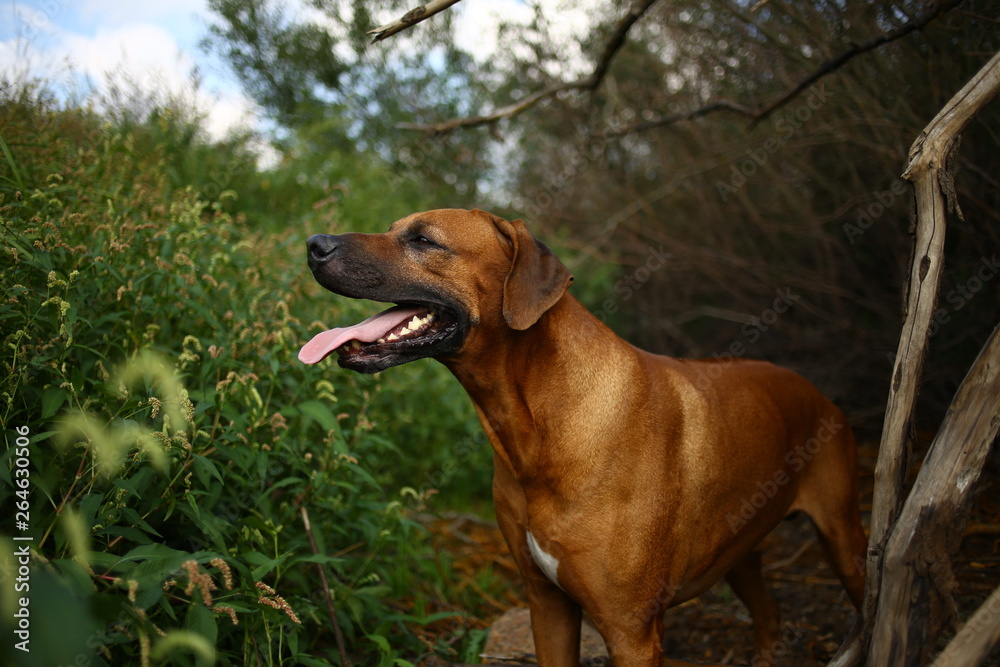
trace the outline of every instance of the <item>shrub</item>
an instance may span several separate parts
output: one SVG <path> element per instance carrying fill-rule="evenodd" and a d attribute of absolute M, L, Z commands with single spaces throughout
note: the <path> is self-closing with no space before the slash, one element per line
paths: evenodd
<path fill-rule="evenodd" d="M 2 538 L 5 559 L 25 544 L 31 552 L 31 656 L 5 645 L 4 662 L 18 664 L 177 664 L 331 664 L 339 661 L 317 567 L 326 569 L 337 619 L 353 654 L 376 656 L 387 664 L 417 643 L 406 627 L 450 615 L 428 607 L 424 618 L 400 612 L 386 600 L 419 585 L 441 587 L 421 530 L 406 511 L 428 495 L 419 480 L 448 456 L 451 434 L 468 432 L 468 404 L 439 370 L 425 364 L 390 381 L 306 367 L 294 359 L 299 345 L 316 331 L 316 320 L 333 316 L 362 317 L 359 306 L 329 299 L 307 274 L 301 255 L 307 226 L 278 234 L 252 228 L 234 191 L 220 191 L 212 202 L 198 195 L 220 180 L 210 173 L 181 188 L 174 161 L 186 158 L 177 143 L 191 140 L 184 126 L 162 111 L 143 123 L 116 126 L 80 109 L 61 109 L 38 90 L 5 88 L 0 106 L 3 285 L 0 408 L 7 445 L 0 468 L 0 507 L 25 501 L 27 530 L 5 519 L 3 534 L 34 537 L 29 543 Z M 432 417 L 457 418 L 457 426 L 422 432 L 436 453 L 420 469 L 387 465 L 386 461 L 421 459 L 396 447 L 416 421 L 396 401 L 408 380 L 422 380 L 439 393 L 425 399 Z M 18 459 L 28 459 L 29 489 L 17 486 Z M 387 430 L 373 428 L 386 408 L 400 411 Z M 226 170 L 226 146 L 211 154 L 219 169 Z M 9 576 L 2 591 L 8 603 L 18 595 Z M 248 188 L 255 176 L 242 164 L 239 174 Z"/>

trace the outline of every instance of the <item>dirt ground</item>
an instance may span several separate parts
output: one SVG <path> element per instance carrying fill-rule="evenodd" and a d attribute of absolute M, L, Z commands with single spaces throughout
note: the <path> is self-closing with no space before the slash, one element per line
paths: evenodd
<path fill-rule="evenodd" d="M 856 620 L 856 612 L 824 559 L 807 516 L 784 521 L 768 539 L 765 549 L 765 574 L 772 592 L 782 610 L 783 635 L 787 652 L 779 665 L 806 667 L 827 664 Z M 705 594 L 665 613 L 664 647 L 667 657 L 699 664 L 747 665 L 751 649 L 750 620 L 745 608 L 722 583 Z M 1000 458 L 995 451 L 977 487 L 968 530 L 954 564 L 958 584 L 957 603 L 963 619 L 976 609 L 1000 582 Z M 497 528 L 491 524 L 465 517 L 434 520 L 429 526 L 436 537 L 436 545 L 452 554 L 454 567 L 473 572 L 489 568 L 510 581 L 502 595 L 485 595 L 485 609 L 469 610 L 485 628 L 512 607 L 526 607 L 521 582 Z M 862 507 L 866 526 L 871 505 L 877 444 L 861 445 L 861 481 Z M 497 630 L 512 636 L 492 637 L 509 646 L 524 642 L 529 634 L 526 623 Z M 1000 648 L 985 665 L 1000 667 Z M 519 662 L 532 662 L 532 655 L 521 653 Z M 938 640 L 943 648 L 950 631 Z M 469 586 L 478 587 L 474 579 L 469 576 Z M 916 463 L 911 471 L 911 479 L 920 465 Z M 603 664 L 600 659 L 589 664 Z"/>

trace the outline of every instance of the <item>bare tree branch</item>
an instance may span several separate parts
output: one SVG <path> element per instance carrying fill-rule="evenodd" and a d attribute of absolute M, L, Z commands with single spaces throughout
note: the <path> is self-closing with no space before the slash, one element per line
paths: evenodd
<path fill-rule="evenodd" d="M 433 0 L 411 10 L 398 19 L 392 22 L 369 31 L 368 34 L 374 35 L 373 42 L 378 42 L 398 33 L 444 10 L 461 0 Z"/>
<path fill-rule="evenodd" d="M 726 110 L 756 119 L 757 110 L 726 100 L 712 102 L 690 111 L 676 113 L 645 121 L 603 133 L 602 138 L 611 138 L 634 132 L 641 132 L 659 127 L 667 126 L 683 121 L 691 120 L 721 110 Z"/>
<path fill-rule="evenodd" d="M 504 118 L 511 118 L 530 108 L 539 102 L 566 90 L 594 90 L 601 84 L 613 59 L 624 44 L 629 30 L 657 0 L 639 0 L 633 4 L 626 15 L 620 20 L 609 38 L 593 72 L 589 76 L 574 81 L 555 84 L 528 96 L 522 100 L 499 108 L 488 114 L 472 117 L 459 118 L 432 124 L 421 124 L 405 123 L 397 124 L 396 128 L 439 134 L 448 132 L 458 128 L 477 126 L 491 123 Z"/>
<path fill-rule="evenodd" d="M 618 23 L 609 39 L 593 73 L 588 79 L 582 81 L 583 87 L 592 90 L 597 88 L 605 76 L 611 61 L 624 44 L 629 30 L 657 0 L 639 0 L 632 5 L 628 12 Z"/>
<path fill-rule="evenodd" d="M 859 45 L 853 45 L 835 56 L 826 60 L 814 71 L 771 103 L 759 111 L 751 124 L 751 128 L 768 117 L 814 83 L 825 76 L 836 71 L 855 57 L 902 38 L 913 32 L 921 30 L 938 17 L 960 4 L 964 0 L 941 0 L 932 5 L 926 15 L 887 33 L 871 39 Z"/>
<path fill-rule="evenodd" d="M 750 129 L 758 124 L 799 95 L 818 80 L 838 70 L 856 57 L 921 30 L 934 20 L 960 4 L 964 0 L 937 0 L 925 15 L 889 32 L 850 47 L 823 62 L 812 72 L 769 104 L 756 109 L 725 100 L 714 101 L 690 111 L 670 114 L 605 133 L 603 137 L 611 137 L 663 127 L 723 110 L 741 114 L 751 118 Z M 460 128 L 477 126 L 516 116 L 541 101 L 566 90 L 594 90 L 600 85 L 612 60 L 623 45 L 629 29 L 656 0 L 645 0 L 634 4 L 627 15 L 623 17 L 609 39 L 594 71 L 590 76 L 575 81 L 558 83 L 532 94 L 518 102 L 501 107 L 481 116 L 458 118 L 433 124 L 400 123 L 397 128 L 439 134 Z"/>
<path fill-rule="evenodd" d="M 513 117 L 532 107 L 540 101 L 565 90 L 584 87 L 579 80 L 555 85 L 532 94 L 517 102 L 497 109 L 490 113 L 482 116 L 464 117 L 438 123 L 427 124 L 399 123 L 395 126 L 399 129 L 427 132 L 435 134 L 443 134 L 459 128 L 488 124 L 501 119 Z"/>
<path fill-rule="evenodd" d="M 769 104 L 758 109 L 754 109 L 726 100 L 714 101 L 690 111 L 671 114 L 618 129 L 602 136 L 609 137 L 618 136 L 667 126 L 680 122 L 690 120 L 722 110 L 726 110 L 748 116 L 752 119 L 748 128 L 752 128 L 767 118 L 775 111 L 788 103 L 821 78 L 836 71 L 855 57 L 908 35 L 913 32 L 921 30 L 938 17 L 957 6 L 963 0 L 943 0 L 934 5 L 926 15 L 890 32 L 871 39 L 859 45 L 854 45 L 821 63 L 819 67 Z"/>

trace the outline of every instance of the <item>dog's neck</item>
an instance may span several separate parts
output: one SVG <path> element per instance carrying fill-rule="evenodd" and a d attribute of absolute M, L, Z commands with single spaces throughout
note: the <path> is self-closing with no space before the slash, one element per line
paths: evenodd
<path fill-rule="evenodd" d="M 527 482 L 540 471 L 551 469 L 544 462 L 556 455 L 563 462 L 576 458 L 593 459 L 593 450 L 612 440 L 606 431 L 618 428 L 620 404 L 632 395 L 626 379 L 642 375 L 635 371 L 637 350 L 620 339 L 571 295 L 567 294 L 526 331 L 504 330 L 505 342 L 454 360 L 443 360 L 467 391 L 497 455 L 522 482 Z M 571 321 L 579 324 L 574 330 L 567 330 L 553 323 Z M 579 311 L 568 317 L 558 317 L 558 310 Z M 617 405 L 615 414 L 600 415 Z"/>

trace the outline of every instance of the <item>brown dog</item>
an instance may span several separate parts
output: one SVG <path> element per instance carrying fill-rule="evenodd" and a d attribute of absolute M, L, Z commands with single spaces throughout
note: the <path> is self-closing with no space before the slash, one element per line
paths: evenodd
<path fill-rule="evenodd" d="M 614 665 L 660 665 L 663 610 L 702 593 L 723 576 L 746 604 L 754 620 L 757 661 L 767 664 L 778 633 L 778 610 L 762 579 L 757 545 L 783 517 L 799 509 L 811 515 L 833 567 L 856 607 L 863 600 L 865 539 L 859 516 L 855 441 L 842 413 L 799 374 L 767 363 L 690 361 L 649 354 L 621 340 L 566 291 L 573 277 L 547 247 L 534 239 L 521 220 L 509 222 L 482 211 L 440 210 L 412 215 L 394 223 L 388 233 L 311 237 L 308 242 L 310 268 L 319 284 L 340 295 L 401 304 L 356 326 L 321 333 L 301 349 L 300 360 L 313 364 L 337 350 L 341 367 L 370 373 L 427 356 L 443 362 L 466 388 L 495 452 L 494 498 L 499 525 L 525 580 L 539 665 L 578 665 L 582 608 L 606 640 Z"/>

